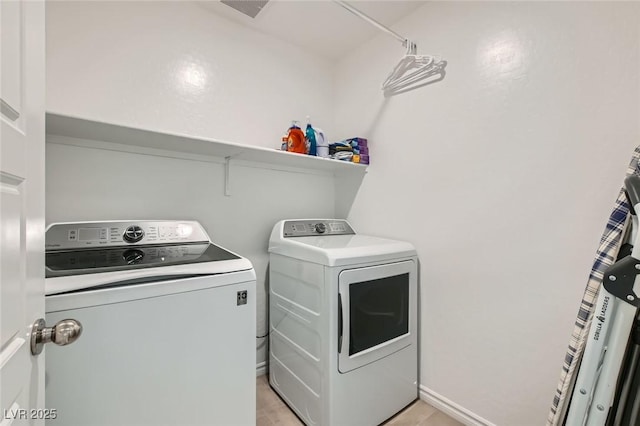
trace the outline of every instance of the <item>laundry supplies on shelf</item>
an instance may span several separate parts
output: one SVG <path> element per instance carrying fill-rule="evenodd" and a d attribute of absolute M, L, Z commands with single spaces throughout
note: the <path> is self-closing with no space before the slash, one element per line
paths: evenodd
<path fill-rule="evenodd" d="M 282 143 L 281 150 L 284 151 L 331 159 L 368 165 L 370 161 L 367 139 L 359 137 L 348 138 L 341 141 L 329 144 L 327 140 L 326 136 L 322 130 L 312 125 L 309 116 L 307 116 L 307 123 L 305 128 L 303 129 L 298 125 L 298 121 L 293 121 L 287 132 L 282 138 Z"/>
<path fill-rule="evenodd" d="M 356 163 L 369 164 L 369 154 L 367 142 L 367 139 L 355 137 L 338 142 L 329 145 L 329 153 L 331 158 L 346 161 L 351 161 Z"/>

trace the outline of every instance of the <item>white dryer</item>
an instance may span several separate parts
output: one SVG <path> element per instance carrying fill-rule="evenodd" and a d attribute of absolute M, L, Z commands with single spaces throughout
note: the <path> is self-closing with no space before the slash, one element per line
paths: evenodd
<path fill-rule="evenodd" d="M 372 425 L 381 423 L 418 398 L 417 375 L 417 253 L 410 243 L 356 234 L 347 221 L 332 219 L 281 220 L 275 225 L 270 238 L 270 278 L 269 287 L 270 339 L 269 370 L 271 386 L 307 425 Z"/>

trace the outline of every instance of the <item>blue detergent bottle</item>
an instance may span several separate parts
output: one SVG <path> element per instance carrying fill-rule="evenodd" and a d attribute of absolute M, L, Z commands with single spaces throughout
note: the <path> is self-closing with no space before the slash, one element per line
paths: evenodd
<path fill-rule="evenodd" d="M 308 141 L 309 145 L 308 155 L 315 156 L 317 156 L 317 143 L 315 133 L 315 131 L 311 125 L 309 117 L 307 117 L 307 121 L 308 121 L 306 128 L 306 132 L 305 136 Z"/>

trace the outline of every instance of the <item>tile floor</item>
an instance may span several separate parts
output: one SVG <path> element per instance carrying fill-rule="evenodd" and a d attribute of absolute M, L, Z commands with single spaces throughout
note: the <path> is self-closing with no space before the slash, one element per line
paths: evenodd
<path fill-rule="evenodd" d="M 303 424 L 270 387 L 268 381 L 268 376 L 264 375 L 257 378 L 257 426 L 302 426 Z M 461 426 L 461 423 L 453 419 L 422 401 L 418 400 L 384 424 L 392 426 Z"/>

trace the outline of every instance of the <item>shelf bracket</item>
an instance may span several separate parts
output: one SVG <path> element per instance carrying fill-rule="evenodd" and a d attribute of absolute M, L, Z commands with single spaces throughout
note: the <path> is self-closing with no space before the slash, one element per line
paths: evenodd
<path fill-rule="evenodd" d="M 224 195 L 227 196 L 231 196 L 230 187 L 230 162 L 232 157 L 228 155 L 225 159 L 224 174 L 225 174 L 224 179 Z"/>

